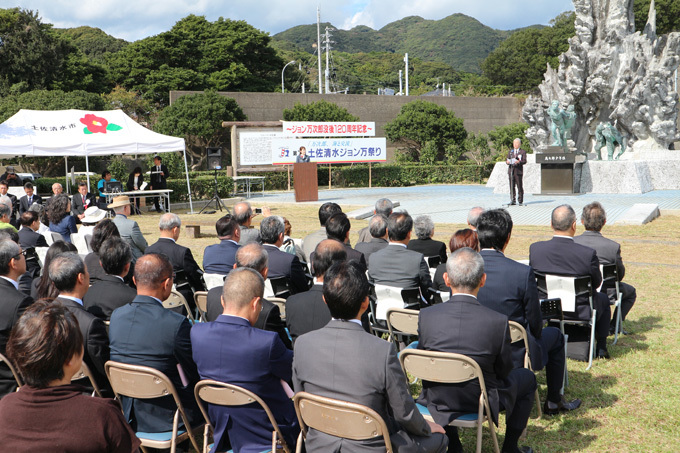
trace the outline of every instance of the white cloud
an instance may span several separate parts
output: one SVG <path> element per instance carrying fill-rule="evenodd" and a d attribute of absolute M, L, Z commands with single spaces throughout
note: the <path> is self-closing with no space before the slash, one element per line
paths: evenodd
<path fill-rule="evenodd" d="M 373 18 L 370 13 L 365 11 L 361 11 L 356 13 L 350 18 L 346 19 L 342 26 L 340 28 L 347 30 L 351 29 L 359 25 L 364 25 L 369 27 L 374 28 L 374 22 Z"/>

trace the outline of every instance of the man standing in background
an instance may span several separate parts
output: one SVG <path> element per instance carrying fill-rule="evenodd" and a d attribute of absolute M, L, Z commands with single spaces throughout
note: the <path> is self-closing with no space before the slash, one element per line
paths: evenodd
<path fill-rule="evenodd" d="M 513 148 L 509 150 L 506 162 L 508 166 L 509 182 L 510 185 L 511 205 L 516 205 L 515 186 L 517 186 L 517 192 L 518 196 L 517 201 L 521 207 L 523 204 L 523 197 L 524 193 L 523 188 L 523 167 L 526 163 L 526 151 L 520 148 L 521 142 L 520 138 L 515 138 L 513 142 Z"/>
<path fill-rule="evenodd" d="M 162 165 L 162 158 L 158 155 L 154 157 L 154 165 L 151 170 L 150 186 L 150 190 L 162 190 L 167 189 L 167 182 L 166 180 L 169 176 L 168 166 Z M 153 200 L 156 212 L 161 212 L 159 201 L 160 197 L 156 196 Z M 169 212 L 167 206 L 164 206 L 165 212 Z"/>

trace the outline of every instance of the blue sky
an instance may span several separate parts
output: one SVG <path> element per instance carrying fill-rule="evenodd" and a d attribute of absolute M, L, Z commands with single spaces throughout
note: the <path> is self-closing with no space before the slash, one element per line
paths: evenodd
<path fill-rule="evenodd" d="M 37 10 L 44 21 L 59 27 L 75 27 L 83 25 L 97 27 L 116 37 L 132 41 L 160 33 L 169 29 L 180 19 L 190 14 L 203 15 L 209 20 L 215 20 L 220 16 L 236 20 L 244 20 L 258 29 L 274 34 L 296 25 L 315 23 L 317 5 L 321 10 L 321 20 L 337 27 L 347 29 L 357 25 L 365 25 L 378 29 L 389 23 L 407 16 L 415 15 L 434 20 L 456 13 L 466 14 L 493 28 L 502 29 L 512 29 L 535 24 L 548 24 L 550 20 L 563 11 L 574 10 L 571 0 L 344 0 L 257 0 L 253 1 L 233 0 L 89 0 L 21 0 L 14 4 L 11 0 L 0 0 L 0 7 L 7 8 L 18 6 L 25 9 Z"/>

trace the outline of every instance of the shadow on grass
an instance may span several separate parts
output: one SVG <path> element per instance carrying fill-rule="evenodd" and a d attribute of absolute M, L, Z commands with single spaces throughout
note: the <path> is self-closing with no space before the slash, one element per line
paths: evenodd
<path fill-rule="evenodd" d="M 633 333 L 626 335 L 619 335 L 617 345 L 612 344 L 614 337 L 613 335 L 609 337 L 609 352 L 613 359 L 619 358 L 636 351 L 644 351 L 649 349 L 645 333 L 661 327 L 662 318 L 658 316 L 646 316 L 636 320 L 624 321 L 624 329 Z"/>

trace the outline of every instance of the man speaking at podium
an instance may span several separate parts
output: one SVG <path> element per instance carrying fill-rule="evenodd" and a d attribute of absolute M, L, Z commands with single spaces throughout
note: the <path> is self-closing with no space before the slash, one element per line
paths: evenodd
<path fill-rule="evenodd" d="M 523 197 L 524 193 L 523 188 L 523 167 L 526 163 L 526 151 L 520 148 L 521 141 L 519 138 L 515 138 L 513 142 L 513 148 L 509 150 L 506 162 L 508 166 L 511 201 L 511 205 L 517 204 L 515 194 L 515 185 L 517 186 L 518 200 L 519 205 L 523 206 Z"/>

